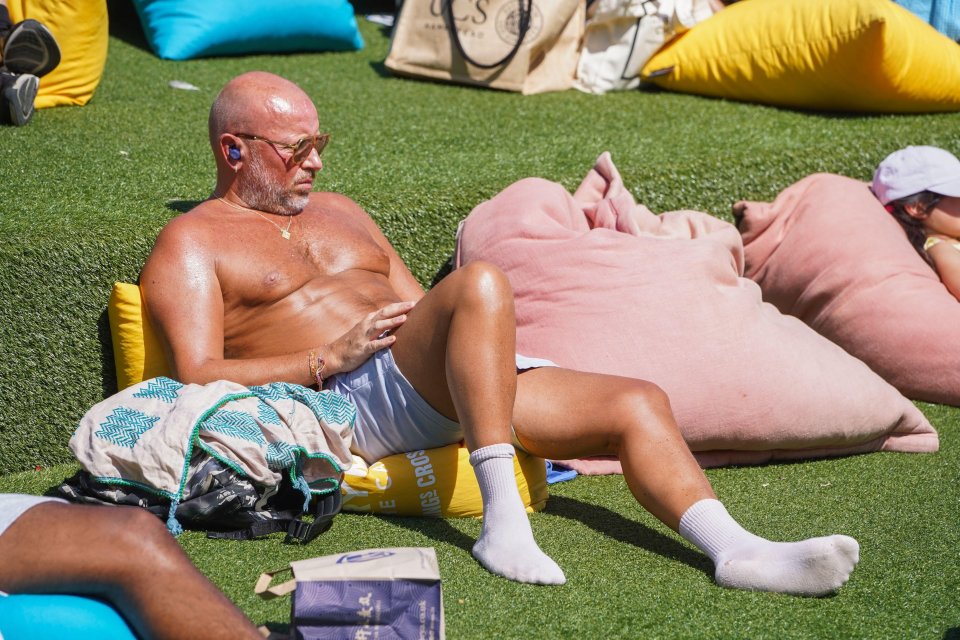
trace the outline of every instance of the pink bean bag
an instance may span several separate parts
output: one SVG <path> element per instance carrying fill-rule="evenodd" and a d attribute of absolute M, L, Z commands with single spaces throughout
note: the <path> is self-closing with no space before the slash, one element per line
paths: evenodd
<path fill-rule="evenodd" d="M 536 178 L 523 179 L 474 209 L 463 223 L 458 240 L 458 264 L 482 259 L 500 266 L 509 278 L 516 296 L 518 352 L 550 359 L 567 368 L 642 378 L 656 383 L 668 393 L 683 434 L 703 466 L 745 464 L 876 451 L 930 452 L 938 449 L 938 435 L 916 407 L 868 367 L 797 320 L 762 302 L 759 286 L 742 276 L 743 253 L 740 235 L 733 225 L 699 212 L 683 211 L 655 215 L 634 201 L 606 152 L 572 197 L 561 185 Z"/>
<path fill-rule="evenodd" d="M 816 173 L 785 189 L 772 203 L 742 202 L 734 206 L 744 243 L 746 275 L 760 285 L 765 300 L 775 305 L 782 313 L 793 315 L 861 360 L 909 398 L 960 406 L 960 305 L 911 246 L 900 226 L 886 211 L 864 183 L 838 175 Z"/>

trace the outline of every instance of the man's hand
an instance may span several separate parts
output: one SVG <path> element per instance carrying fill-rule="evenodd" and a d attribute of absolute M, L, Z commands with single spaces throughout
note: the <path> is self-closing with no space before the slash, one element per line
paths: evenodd
<path fill-rule="evenodd" d="M 408 312 L 415 306 L 416 302 L 408 301 L 390 304 L 376 311 L 369 313 L 349 331 L 330 344 L 325 354 L 326 362 L 324 377 L 337 373 L 349 372 L 359 367 L 376 352 L 393 344 L 397 338 L 391 333 L 406 321 Z"/>

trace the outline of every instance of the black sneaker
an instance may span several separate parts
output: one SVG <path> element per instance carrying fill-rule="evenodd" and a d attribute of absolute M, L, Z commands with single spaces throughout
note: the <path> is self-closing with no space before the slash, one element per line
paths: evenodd
<path fill-rule="evenodd" d="M 58 43 L 48 28 L 38 21 L 31 19 L 27 19 L 14 25 L 6 35 L 3 43 L 2 62 L 7 69 L 16 74 L 28 74 L 40 77 L 52 71 L 60 62 L 61 54 Z"/>
<path fill-rule="evenodd" d="M 31 118 L 34 111 L 34 101 L 37 94 L 39 83 L 37 76 L 30 74 L 14 74 L 0 69 L 0 122 L 17 126 L 24 126 Z"/>

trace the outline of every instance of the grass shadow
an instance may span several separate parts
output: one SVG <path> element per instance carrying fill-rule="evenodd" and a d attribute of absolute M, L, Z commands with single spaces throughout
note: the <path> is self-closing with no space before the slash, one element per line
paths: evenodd
<path fill-rule="evenodd" d="M 370 68 L 381 78 L 392 78 L 396 76 L 387 69 L 383 61 L 375 61 L 369 63 Z"/>
<path fill-rule="evenodd" d="M 577 521 L 610 538 L 683 563 L 712 577 L 713 567 L 708 557 L 638 522 L 628 519 L 609 509 L 567 497 L 551 495 L 544 513 Z M 453 545 L 471 553 L 475 540 L 452 526 L 446 519 L 418 518 L 409 518 L 390 516 L 388 522 L 424 535 L 436 541 Z"/>
<path fill-rule="evenodd" d="M 434 540 L 458 547 L 470 553 L 475 542 L 474 538 L 463 533 L 451 525 L 447 519 L 439 518 L 423 518 L 399 517 L 390 515 L 383 517 L 391 523 L 411 531 L 420 533 Z"/>
<path fill-rule="evenodd" d="M 170 210 L 179 213 L 186 213 L 205 201 L 202 200 L 174 199 L 170 199 L 164 205 Z"/>
<path fill-rule="evenodd" d="M 144 33 L 140 20 L 133 3 L 129 0 L 107 0 L 107 4 L 109 28 L 109 35 L 130 45 L 148 52 L 153 53 Z"/>
<path fill-rule="evenodd" d="M 269 635 L 267 635 L 265 640 L 289 640 L 290 636 L 290 625 L 287 623 L 272 621 L 266 621 L 261 626 L 267 629 Z"/>
<path fill-rule="evenodd" d="M 118 383 L 117 379 L 112 335 L 107 308 L 105 306 L 97 320 L 97 334 L 100 347 L 101 386 L 104 399 L 118 392 Z"/>
<path fill-rule="evenodd" d="M 707 556 L 694 551 L 673 539 L 639 522 L 626 518 L 618 513 L 604 507 L 563 496 L 551 495 L 544 512 L 550 514 L 577 521 L 610 538 L 686 564 L 695 569 L 703 571 L 709 576 L 713 577 L 713 566 Z"/>
<path fill-rule="evenodd" d="M 455 255 L 452 254 L 439 268 L 435 274 L 430 284 L 431 289 L 436 286 L 439 282 L 454 270 L 454 265 Z"/>
<path fill-rule="evenodd" d="M 891 114 L 880 112 L 858 111 L 844 111 L 820 109 L 796 106 L 778 105 L 752 100 L 720 96 L 710 96 L 697 93 L 667 89 L 652 83 L 642 81 L 636 90 L 642 93 L 653 95 L 659 94 L 682 95 L 688 95 L 705 100 L 767 108 L 783 113 L 794 113 L 817 118 L 835 120 L 857 120 L 866 118 L 873 119 L 887 118 Z M 900 114 L 904 115 L 923 115 L 921 114 Z"/>
<path fill-rule="evenodd" d="M 954 627 L 947 629 L 943 636 L 943 640 L 960 640 L 960 627 Z"/>

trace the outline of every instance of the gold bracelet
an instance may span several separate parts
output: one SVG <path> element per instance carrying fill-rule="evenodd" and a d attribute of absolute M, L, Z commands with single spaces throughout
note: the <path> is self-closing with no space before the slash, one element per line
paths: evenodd
<path fill-rule="evenodd" d="M 309 351 L 308 362 L 309 371 L 311 379 L 315 380 L 317 375 L 317 357 L 315 351 Z"/>

